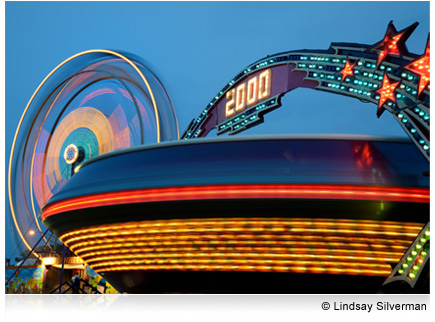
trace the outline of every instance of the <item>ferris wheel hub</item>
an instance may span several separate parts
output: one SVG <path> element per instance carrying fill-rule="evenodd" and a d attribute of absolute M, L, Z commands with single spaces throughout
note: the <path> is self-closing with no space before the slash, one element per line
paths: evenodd
<path fill-rule="evenodd" d="M 74 144 L 69 144 L 71 145 L 68 145 L 64 152 L 64 158 L 67 164 L 72 164 L 79 160 L 80 154 L 79 148 Z"/>

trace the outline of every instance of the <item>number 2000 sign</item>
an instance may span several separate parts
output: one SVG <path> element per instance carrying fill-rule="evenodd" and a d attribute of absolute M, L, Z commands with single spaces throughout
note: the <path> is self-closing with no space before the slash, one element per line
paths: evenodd
<path fill-rule="evenodd" d="M 247 106 L 252 106 L 258 102 L 269 97 L 270 96 L 271 82 L 271 70 L 269 69 L 241 84 L 236 88 L 233 89 L 226 94 L 227 103 L 226 104 L 226 117 L 233 116 L 237 112 L 243 111 Z"/>

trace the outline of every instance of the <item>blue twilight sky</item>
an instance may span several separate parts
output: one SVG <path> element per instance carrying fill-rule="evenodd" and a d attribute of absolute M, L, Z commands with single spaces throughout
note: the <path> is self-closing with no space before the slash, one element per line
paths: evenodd
<path fill-rule="evenodd" d="M 79 52 L 90 49 L 110 49 L 127 51 L 142 57 L 164 84 L 173 102 L 179 122 L 180 134 L 184 131 L 191 120 L 196 117 L 223 86 L 249 64 L 270 54 L 299 49 L 327 49 L 331 42 L 350 42 L 373 44 L 383 38 L 389 21 L 393 20 L 398 31 L 417 21 L 421 23 L 407 41 L 408 50 L 419 55 L 424 53 L 429 27 L 429 1 L 347 2 L 281 2 L 6 2 L 5 121 L 5 164 L 7 170 L 13 137 L 21 115 L 32 94 L 44 77 L 63 60 Z M 346 97 L 304 89 L 299 89 L 287 94 L 283 100 L 283 107 L 265 116 L 265 123 L 244 133 L 337 133 L 406 136 L 387 112 L 380 119 L 376 119 L 376 106 Z M 15 248 L 8 202 L 6 202 L 6 257 L 10 257 Z"/>

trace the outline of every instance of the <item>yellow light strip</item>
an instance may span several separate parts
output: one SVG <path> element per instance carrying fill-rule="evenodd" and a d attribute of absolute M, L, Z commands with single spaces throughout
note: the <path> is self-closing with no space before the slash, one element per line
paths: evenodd
<path fill-rule="evenodd" d="M 253 228 L 233 227 L 225 227 L 213 228 L 199 228 L 193 229 L 189 228 L 171 229 L 163 229 L 159 230 L 157 229 L 137 231 L 127 231 L 119 233 L 117 232 L 103 233 L 99 233 L 88 235 L 84 235 L 70 239 L 69 242 L 85 239 L 100 238 L 114 236 L 125 236 L 149 234 L 157 234 L 190 233 L 194 232 L 199 233 L 213 233 L 238 231 L 249 232 L 258 232 L 258 230 Z M 408 230 L 400 232 L 392 231 L 355 230 L 345 229 L 318 229 L 296 228 L 291 228 L 287 229 L 283 227 L 281 228 L 274 228 L 266 230 L 269 232 L 292 233 L 310 234 L 314 233 L 329 234 L 338 234 L 342 235 L 351 234 L 373 235 L 380 236 L 386 236 L 414 237 L 418 230 Z M 62 236 L 62 241 L 66 237 Z"/>
<path fill-rule="evenodd" d="M 260 265 L 256 266 L 248 265 L 212 265 L 214 264 L 186 265 L 174 264 L 172 265 L 141 265 L 129 266 L 127 265 L 94 270 L 98 273 L 116 271 L 149 270 L 193 270 L 198 271 L 202 270 L 213 271 L 253 271 L 276 272 L 321 273 L 328 274 L 368 275 L 373 276 L 388 276 L 391 271 L 387 266 L 381 266 L 376 269 L 359 269 L 351 268 L 329 267 L 300 267 L 278 266 L 274 266 Z"/>
<path fill-rule="evenodd" d="M 136 244 L 120 244 L 114 245 L 111 244 L 107 245 L 100 245 L 92 247 L 78 248 L 75 253 L 85 259 L 101 256 L 107 256 L 115 254 L 119 254 L 119 256 L 128 257 L 138 257 L 142 253 L 151 253 L 155 254 L 155 249 L 150 247 L 142 247 Z M 272 254 L 277 254 L 276 257 L 280 254 L 285 254 L 290 252 L 290 249 L 285 249 L 278 251 L 273 248 L 257 247 L 259 248 L 238 247 L 234 247 L 233 251 L 255 251 L 261 254 L 273 252 Z M 408 247 L 410 243 L 406 246 L 402 246 L 401 248 L 397 248 L 393 251 L 389 252 L 381 252 L 378 256 L 387 255 L 397 257 L 401 257 Z M 221 247 L 196 247 L 198 251 L 221 251 Z M 333 250 L 332 248 L 331 253 L 341 254 L 341 250 Z M 168 249 L 174 249 L 174 251 L 180 251 L 180 248 L 168 247 Z M 348 251 L 349 252 L 355 251 L 350 244 Z M 316 252 L 316 250 L 310 250 L 308 245 L 308 252 Z M 192 251 L 192 249 L 188 249 L 188 251 Z M 365 255 L 371 254 L 369 253 Z"/>
<path fill-rule="evenodd" d="M 219 228 L 219 225 L 249 225 L 253 226 L 257 225 L 294 226 L 300 225 L 305 226 L 327 226 L 348 228 L 353 227 L 359 229 L 363 228 L 368 229 L 380 228 L 385 229 L 418 231 L 422 229 L 422 224 L 416 223 L 390 223 L 380 224 L 376 221 L 360 220 L 350 220 L 300 219 L 272 219 L 257 220 L 254 218 L 251 220 L 242 219 L 238 220 L 232 219 L 208 220 L 207 219 L 201 220 L 173 220 L 150 222 L 141 222 L 118 225 L 109 225 L 92 228 L 82 229 L 65 234 L 61 237 L 62 239 L 74 235 L 96 232 L 98 234 L 104 234 L 104 231 L 111 230 L 129 230 L 127 234 L 131 234 L 131 230 L 135 230 L 143 228 L 170 227 L 186 226 L 211 226 L 210 231 L 221 231 L 227 228 Z M 268 229 L 271 231 L 277 231 L 284 228 L 278 227 L 273 229 Z M 158 233 L 160 230 L 152 231 L 152 230 L 145 233 Z M 176 230 L 167 230 L 162 232 L 179 232 Z M 251 231 L 259 231 L 253 227 Z M 199 229 L 204 229 L 203 227 Z"/>
<path fill-rule="evenodd" d="M 302 236 L 306 239 L 301 241 L 301 236 L 293 235 L 278 235 L 272 236 L 268 235 L 267 238 L 273 238 L 271 239 L 262 240 L 264 236 L 260 235 L 251 235 L 247 238 L 243 234 L 237 239 L 227 239 L 219 234 L 213 236 L 187 235 L 188 236 L 169 235 L 162 238 L 159 236 L 151 236 L 129 237 L 110 239 L 89 240 L 84 242 L 74 243 L 69 240 L 64 240 L 71 250 L 82 249 L 78 251 L 86 251 L 82 248 L 86 246 L 99 245 L 96 247 L 108 247 L 112 248 L 123 247 L 127 247 L 132 244 L 137 247 L 142 246 L 155 246 L 159 241 L 162 246 L 186 244 L 187 243 L 198 246 L 201 244 L 208 244 L 219 245 L 223 243 L 233 245 L 242 245 L 246 244 L 255 245 L 277 244 L 304 245 L 316 245 L 323 240 L 335 240 L 336 238 L 329 236 Z M 413 239 L 404 240 L 396 239 L 390 240 L 365 238 L 360 240 L 366 244 L 349 242 L 349 238 L 343 237 L 339 238 L 342 248 L 346 245 L 350 245 L 354 248 L 360 247 L 381 248 L 394 248 L 403 249 L 408 247 Z M 85 250 L 90 250 L 95 247 L 90 247 Z M 166 242 L 160 242 L 160 240 L 166 240 Z M 176 241 L 178 238 L 183 240 Z"/>
<path fill-rule="evenodd" d="M 312 266 L 325 267 L 332 266 L 345 268 L 352 267 L 368 267 L 373 268 L 384 267 L 388 267 L 388 264 L 380 262 L 378 263 L 356 262 L 348 262 L 334 261 L 334 258 L 331 258 L 331 261 L 318 261 L 296 260 L 273 260 L 251 259 L 232 259 L 225 258 L 212 260 L 208 259 L 189 258 L 189 259 L 173 258 L 169 259 L 139 260 L 129 260 L 111 261 L 103 263 L 92 264 L 93 269 L 97 269 L 106 267 L 123 266 L 147 265 L 162 264 L 203 264 L 207 265 L 214 264 L 230 264 L 234 265 L 245 264 L 280 266 L 285 266 L 293 268 L 295 266 Z"/>
<path fill-rule="evenodd" d="M 385 262 L 392 261 L 394 262 L 399 260 L 403 253 L 391 253 L 385 252 L 373 254 L 374 253 L 358 253 L 351 250 L 341 253 L 345 255 L 326 255 L 323 253 L 328 253 L 328 250 L 313 250 L 310 254 L 306 254 L 306 249 L 299 249 L 297 253 L 290 253 L 293 249 L 288 249 L 289 253 L 252 253 L 246 252 L 238 253 L 230 252 L 211 250 L 204 252 L 204 250 L 197 250 L 194 248 L 189 248 L 185 249 L 177 249 L 178 253 L 156 252 L 152 248 L 148 254 L 123 255 L 101 256 L 102 257 L 90 256 L 80 256 L 89 263 L 98 262 L 116 259 L 117 260 L 138 260 L 141 258 L 162 258 L 205 257 L 209 258 L 222 257 L 226 258 L 228 257 L 259 258 L 275 260 L 276 259 L 308 258 L 319 259 L 331 259 L 350 260 L 373 261 Z M 270 252 L 274 251 L 270 248 Z"/>
<path fill-rule="evenodd" d="M 188 219 L 148 221 L 92 227 L 66 233 L 59 238 L 94 269 L 102 271 L 112 271 L 128 269 L 156 269 L 199 270 L 204 269 L 217 270 L 278 271 L 381 275 L 387 275 L 391 272 L 390 263 L 398 261 L 424 225 L 417 223 L 379 222 L 367 220 L 358 220 L 295 218 L 251 218 L 214 218 L 212 219 Z"/>
<path fill-rule="evenodd" d="M 146 246 L 155 245 L 158 241 L 163 245 L 183 244 L 188 243 L 198 245 L 202 243 L 208 243 L 217 245 L 223 243 L 236 245 L 250 243 L 251 245 L 260 244 L 280 244 L 291 243 L 291 245 L 301 244 L 306 245 L 312 244 L 315 242 L 331 240 L 345 242 L 350 245 L 349 240 L 355 244 L 355 240 L 346 237 L 336 238 L 333 236 L 308 236 L 286 235 L 241 235 L 236 239 L 226 239 L 226 236 L 214 235 L 181 235 L 153 236 L 127 237 L 111 238 L 85 241 L 78 243 L 74 243 L 74 239 L 62 239 L 65 243 L 69 245 L 71 250 L 87 246 L 98 244 L 98 245 L 111 243 L 115 247 L 122 247 L 128 245 L 128 243 L 138 246 Z M 353 247 L 378 247 L 393 248 L 400 247 L 400 249 L 407 248 L 412 241 L 412 237 L 407 240 L 395 239 L 391 240 L 367 238 L 359 238 L 357 243 Z M 178 243 L 173 241 L 178 239 Z M 342 248 L 345 244 L 341 244 Z M 366 242 L 362 245 L 361 242 Z M 167 242 L 160 242 L 162 240 Z"/>
<path fill-rule="evenodd" d="M 41 88 L 46 82 L 57 70 L 70 61 L 80 56 L 92 53 L 104 53 L 116 56 L 124 60 L 135 69 L 144 82 L 150 94 L 154 110 L 156 115 L 157 137 L 157 142 L 160 142 L 160 126 L 159 115 L 154 95 L 148 82 L 145 77 L 135 64 L 126 57 L 114 51 L 102 49 L 98 49 L 94 50 L 90 50 L 81 52 L 72 56 L 61 63 L 52 70 L 43 80 L 39 85 L 31 97 L 20 119 L 14 138 L 10 155 L 8 174 L 8 182 L 9 200 L 11 212 L 16 229 L 25 246 L 30 250 L 33 248 L 28 244 L 21 231 L 17 222 L 14 206 L 12 199 L 11 178 L 12 164 L 15 147 L 18 135 L 24 118 L 31 103 Z M 38 253 L 32 252 L 38 258 L 42 258 Z M 30 183 L 30 191 L 32 191 L 32 183 Z M 34 215 L 36 217 L 35 212 Z"/>

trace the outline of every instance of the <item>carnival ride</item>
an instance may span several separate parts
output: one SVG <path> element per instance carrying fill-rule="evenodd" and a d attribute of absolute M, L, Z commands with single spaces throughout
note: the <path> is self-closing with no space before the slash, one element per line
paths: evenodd
<path fill-rule="evenodd" d="M 43 240 L 49 244 L 48 232 L 60 239 L 75 255 L 102 275 L 121 292 L 332 293 L 331 280 L 337 292 L 370 293 L 378 291 L 385 281 L 383 290 L 404 291 L 398 285 L 425 292 L 430 243 L 429 211 L 430 106 L 429 39 L 424 54 L 420 56 L 408 52 L 405 42 L 418 23 L 398 32 L 391 21 L 383 40 L 373 45 L 332 43 L 330 49 L 292 51 L 269 56 L 246 67 L 225 85 L 185 131 L 180 142 L 163 142 L 179 139 L 177 120 L 169 96 L 155 75 L 134 55 L 106 50 L 92 50 L 75 55 L 57 66 L 43 81 L 31 98 L 20 121 L 11 150 L 8 186 L 11 212 L 17 230 L 27 248 L 39 258 L 33 246 Z M 264 121 L 264 114 L 280 107 L 283 94 L 300 87 L 309 88 L 352 97 L 376 104 L 378 118 L 385 111 L 390 112 L 410 138 L 408 142 L 366 137 L 311 137 L 291 136 L 246 138 L 200 139 L 216 128 L 218 135 L 227 132 L 235 134 Z M 38 232 L 30 237 L 29 230 Z"/>

